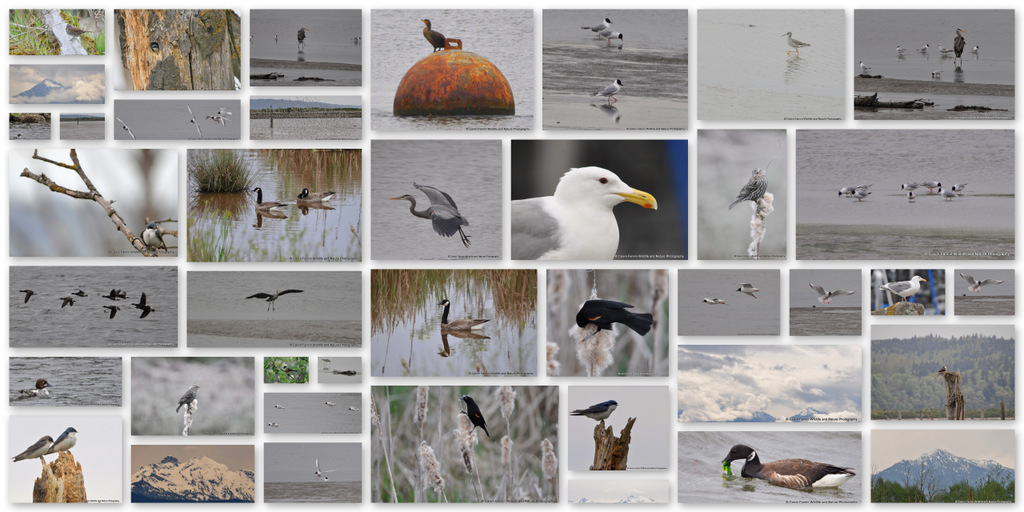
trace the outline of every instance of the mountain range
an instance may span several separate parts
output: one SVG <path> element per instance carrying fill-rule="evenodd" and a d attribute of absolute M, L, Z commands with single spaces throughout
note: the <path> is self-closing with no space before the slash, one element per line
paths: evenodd
<path fill-rule="evenodd" d="M 20 93 L 14 96 L 16 98 L 31 98 L 44 97 L 58 91 L 68 89 L 68 87 L 48 78 L 45 78 L 31 88 Z"/>
<path fill-rule="evenodd" d="M 266 110 L 272 107 L 275 109 L 298 108 L 320 108 L 329 109 L 352 108 L 360 108 L 360 105 L 350 105 L 334 104 L 315 101 L 303 101 L 303 100 L 252 98 L 250 101 L 250 110 Z"/>
<path fill-rule="evenodd" d="M 225 465 L 206 457 L 193 458 L 183 463 L 173 456 L 167 456 L 158 463 L 141 466 L 131 477 L 131 501 L 135 503 L 158 502 L 254 502 L 255 476 L 253 471 L 248 470 L 232 471 Z"/>
<path fill-rule="evenodd" d="M 992 460 L 979 460 L 960 457 L 942 449 L 937 449 L 914 460 L 903 460 L 873 475 L 872 481 L 881 478 L 891 482 L 905 483 L 908 477 L 912 485 L 918 485 L 923 475 L 924 487 L 928 487 L 933 481 L 937 490 L 946 489 L 953 483 L 967 481 L 973 486 L 985 481 L 986 477 L 997 478 L 1007 476 L 1012 483 L 1015 478 L 1015 471 Z"/>

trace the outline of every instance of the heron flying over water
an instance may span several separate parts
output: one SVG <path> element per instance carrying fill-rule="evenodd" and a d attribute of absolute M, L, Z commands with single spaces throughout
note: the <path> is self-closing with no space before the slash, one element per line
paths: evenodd
<path fill-rule="evenodd" d="M 468 220 L 463 217 L 454 201 L 450 195 L 434 187 L 414 183 L 414 187 L 425 194 L 432 204 L 424 210 L 416 210 L 416 198 L 408 194 L 388 199 L 393 200 L 406 200 L 411 203 L 409 210 L 414 216 L 431 220 L 435 232 L 441 236 L 450 237 L 458 233 L 464 246 L 468 248 L 470 244 L 468 235 L 462 230 L 462 226 L 469 226 Z"/>

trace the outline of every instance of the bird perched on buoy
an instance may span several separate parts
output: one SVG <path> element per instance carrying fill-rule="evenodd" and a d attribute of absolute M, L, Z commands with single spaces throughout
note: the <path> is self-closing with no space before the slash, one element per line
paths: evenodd
<path fill-rule="evenodd" d="M 445 49 L 445 41 L 446 39 L 444 35 L 432 29 L 431 21 L 428 19 L 420 19 L 425 25 L 422 32 L 427 41 L 432 45 L 434 52 Z"/>

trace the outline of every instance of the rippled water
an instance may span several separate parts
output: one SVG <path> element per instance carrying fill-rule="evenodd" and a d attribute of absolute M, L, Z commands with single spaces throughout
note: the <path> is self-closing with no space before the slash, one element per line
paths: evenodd
<path fill-rule="evenodd" d="M 982 316 L 993 315 L 1011 316 L 1015 315 L 1015 296 L 954 296 L 954 315 Z"/>
<path fill-rule="evenodd" d="M 278 118 L 274 120 L 272 128 L 270 119 L 259 119 L 251 118 L 249 122 L 250 128 L 250 140 L 359 140 L 362 136 L 362 120 L 359 116 L 354 118 L 338 117 L 329 118 L 306 118 L 298 119 Z"/>
<path fill-rule="evenodd" d="M 283 503 L 298 502 L 321 503 L 362 503 L 361 494 L 362 486 L 361 482 L 341 482 L 329 481 L 327 482 L 265 482 L 263 489 L 265 502 L 274 502 Z"/>
<path fill-rule="evenodd" d="M 88 121 L 60 121 L 60 140 L 103 140 L 105 137 L 105 121 L 101 120 L 92 120 Z"/>
<path fill-rule="evenodd" d="M 862 334 L 862 312 L 860 308 L 848 307 L 808 307 L 804 308 L 790 308 L 790 336 L 858 336 Z"/>
<path fill-rule="evenodd" d="M 534 22 L 532 10 L 487 10 L 469 9 L 447 10 L 388 10 L 374 9 L 372 13 L 372 128 L 376 130 L 413 130 L 532 129 L 534 124 L 534 61 L 533 44 Z M 401 79 L 412 65 L 432 52 L 430 46 L 423 36 L 421 19 L 430 19 L 435 30 L 450 38 L 462 39 L 465 49 L 488 59 L 499 69 L 508 81 L 515 99 L 515 116 L 472 116 L 438 117 L 396 116 L 392 114 L 394 98 Z"/>
<path fill-rule="evenodd" d="M 51 122 L 44 123 L 27 123 L 11 124 L 9 130 L 9 140 L 51 140 Z"/>

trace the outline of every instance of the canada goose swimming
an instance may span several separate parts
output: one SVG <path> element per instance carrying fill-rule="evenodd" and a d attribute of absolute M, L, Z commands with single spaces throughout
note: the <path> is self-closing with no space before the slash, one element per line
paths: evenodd
<path fill-rule="evenodd" d="M 85 292 L 79 289 L 78 291 L 72 293 L 72 295 L 75 295 L 81 297 L 85 297 L 89 295 Z"/>
<path fill-rule="evenodd" d="M 310 193 L 308 188 L 303 188 L 301 193 L 297 197 L 299 203 L 313 203 L 326 202 L 332 199 L 335 194 L 335 191 Z"/>
<path fill-rule="evenodd" d="M 433 47 L 433 51 L 444 50 L 445 46 L 445 41 L 446 39 L 444 35 L 436 31 L 432 30 L 430 19 L 420 19 L 426 25 L 423 29 L 423 35 Z"/>
<path fill-rule="evenodd" d="M 75 302 L 75 298 L 68 296 L 61 298 L 62 302 L 61 308 L 63 308 L 66 306 L 73 306 Z"/>
<path fill-rule="evenodd" d="M 273 201 L 264 202 L 261 187 L 257 187 L 252 191 L 257 193 L 256 208 L 259 210 L 281 212 L 282 207 L 289 205 L 284 203 Z"/>
<path fill-rule="evenodd" d="M 450 301 L 446 299 L 437 304 L 444 307 L 441 323 L 441 328 L 445 330 L 483 330 L 482 324 L 491 320 L 487 319 L 457 319 L 449 321 L 448 317 L 450 306 Z"/>
<path fill-rule="evenodd" d="M 116 314 L 120 309 L 120 307 L 116 306 L 103 306 L 104 310 L 105 309 L 111 310 L 110 311 L 109 319 L 113 319 Z"/>
<path fill-rule="evenodd" d="M 269 312 L 274 305 L 276 300 L 282 295 L 290 293 L 300 293 L 304 290 L 292 289 L 286 290 L 278 290 L 273 294 L 262 292 L 254 294 L 245 299 L 257 298 L 264 299 L 268 302 L 268 310 Z"/>
<path fill-rule="evenodd" d="M 818 487 L 838 487 L 856 474 L 850 469 L 803 459 L 785 459 L 762 464 L 756 452 L 752 448 L 739 444 L 732 447 L 728 455 L 721 462 L 728 463 L 734 460 L 745 459 L 745 463 L 741 472 L 743 477 L 764 479 L 773 484 L 784 487 L 796 489 L 808 489 Z"/>
<path fill-rule="evenodd" d="M 28 289 L 23 289 L 25 290 L 19 290 L 19 292 L 24 293 L 25 293 L 24 302 L 22 303 L 27 303 L 29 299 L 32 295 L 36 293 L 32 290 Z"/>

